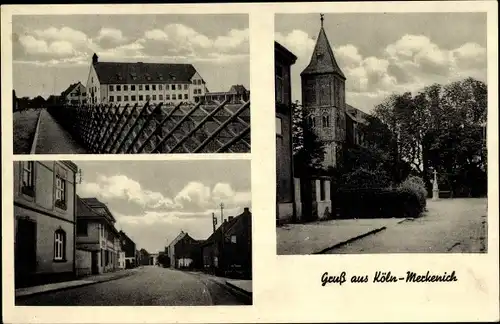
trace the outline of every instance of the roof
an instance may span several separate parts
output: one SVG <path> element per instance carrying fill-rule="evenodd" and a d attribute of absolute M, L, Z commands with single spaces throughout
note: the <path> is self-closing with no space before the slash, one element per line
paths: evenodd
<path fill-rule="evenodd" d="M 114 62 L 98 62 L 93 64 L 99 80 L 100 84 L 154 84 L 177 83 L 191 83 L 191 78 L 195 75 L 196 70 L 192 64 L 148 63 L 138 62 L 134 63 Z"/>
<path fill-rule="evenodd" d="M 214 242 L 218 237 L 220 237 L 221 230 L 227 231 L 246 215 L 251 215 L 251 213 L 249 212 L 244 211 L 243 213 L 239 215 L 234 217 L 230 220 L 228 220 L 221 225 L 213 234 L 204 242 L 202 242 L 202 245 L 207 245 Z"/>
<path fill-rule="evenodd" d="M 287 63 L 291 65 L 294 64 L 296 62 L 297 58 L 294 54 L 282 45 L 279 43 L 275 41 L 274 43 L 275 53 L 275 58 L 276 60 L 276 56 L 279 55 L 283 58 L 289 62 Z"/>
<path fill-rule="evenodd" d="M 232 93 L 243 94 L 248 92 L 248 90 L 242 85 L 234 85 L 230 88 L 229 92 Z"/>
<path fill-rule="evenodd" d="M 346 114 L 354 121 L 360 123 L 365 123 L 366 121 L 365 117 L 369 115 L 368 114 L 348 104 L 346 104 Z"/>
<path fill-rule="evenodd" d="M 101 217 L 103 216 L 97 213 L 81 198 L 77 195 L 77 218 L 80 217 Z"/>
<path fill-rule="evenodd" d="M 116 221 L 110 210 L 109 210 L 107 206 L 96 198 L 80 198 L 91 208 L 104 208 L 110 217 L 113 221 Z"/>
<path fill-rule="evenodd" d="M 327 37 L 323 25 L 321 27 L 314 50 L 309 64 L 303 71 L 300 75 L 311 74 L 334 73 L 340 76 L 345 80 L 345 76 L 341 70 L 335 59 L 334 54 Z"/>
<path fill-rule="evenodd" d="M 75 83 L 70 85 L 68 88 L 61 93 L 61 97 L 65 97 L 70 93 L 80 84 L 82 83 L 79 81 Z"/>

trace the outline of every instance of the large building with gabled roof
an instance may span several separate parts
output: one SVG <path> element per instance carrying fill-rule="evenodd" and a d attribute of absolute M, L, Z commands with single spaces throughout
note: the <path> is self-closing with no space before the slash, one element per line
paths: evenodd
<path fill-rule="evenodd" d="M 133 63 L 117 62 L 100 62 L 98 56 L 94 52 L 87 82 L 87 103 L 92 104 L 109 104 L 132 105 L 136 104 L 143 105 L 148 101 L 152 104 L 162 103 L 167 104 L 177 104 L 183 102 L 194 102 L 196 97 L 203 96 L 206 92 L 205 82 L 192 64 L 150 63 L 137 62 Z"/>

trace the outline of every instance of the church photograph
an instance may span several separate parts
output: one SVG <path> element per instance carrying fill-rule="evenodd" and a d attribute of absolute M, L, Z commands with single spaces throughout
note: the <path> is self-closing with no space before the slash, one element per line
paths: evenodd
<path fill-rule="evenodd" d="M 487 80 L 486 15 L 477 13 L 382 14 L 374 13 L 312 13 L 308 14 L 276 14 L 274 35 L 276 146 L 276 218 L 277 255 L 385 253 L 486 253 L 488 236 L 487 215 Z M 457 28 L 468 32 L 457 33 Z"/>

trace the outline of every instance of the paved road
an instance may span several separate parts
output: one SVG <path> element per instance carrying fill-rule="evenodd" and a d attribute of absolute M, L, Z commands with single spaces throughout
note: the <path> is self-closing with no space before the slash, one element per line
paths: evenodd
<path fill-rule="evenodd" d="M 87 153 L 85 149 L 75 141 L 69 133 L 60 125 L 53 118 L 44 108 L 41 112 L 41 118 L 37 144 L 35 154 L 82 154 Z"/>
<path fill-rule="evenodd" d="M 487 252 L 487 218 L 486 199 L 474 199 L 442 199 L 436 202 L 428 200 L 428 212 L 423 217 L 392 226 L 378 233 L 355 241 L 348 245 L 327 251 L 331 254 L 356 253 L 404 253 L 408 252 L 429 253 L 470 253 Z"/>
<path fill-rule="evenodd" d="M 15 301 L 17 305 L 31 305 L 54 306 L 60 305 L 75 306 L 186 306 L 209 305 L 243 305 L 227 290 L 219 284 L 209 279 L 209 277 L 202 274 L 195 274 L 154 266 L 147 266 L 140 269 L 136 274 L 120 279 L 62 291 L 37 295 Z"/>

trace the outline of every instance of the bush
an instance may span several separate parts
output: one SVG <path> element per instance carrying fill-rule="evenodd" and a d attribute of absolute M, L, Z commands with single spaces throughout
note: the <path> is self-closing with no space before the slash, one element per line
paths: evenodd
<path fill-rule="evenodd" d="M 387 187 L 389 184 L 389 178 L 385 172 L 378 170 L 370 170 L 361 168 L 352 172 L 345 174 L 340 177 L 340 186 L 343 188 L 357 188 L 355 189 L 364 188 L 376 188 Z"/>
<path fill-rule="evenodd" d="M 425 210 L 426 204 L 427 192 L 424 181 L 418 177 L 413 176 L 408 178 L 398 186 L 398 191 L 403 192 L 414 195 L 418 204 L 417 216 Z"/>
<path fill-rule="evenodd" d="M 338 190 L 334 193 L 333 202 L 335 207 L 341 218 L 397 218 L 416 217 L 420 212 L 420 205 L 417 197 L 413 191 L 396 189 L 366 188 L 357 188 L 355 189 L 344 189 Z"/>

